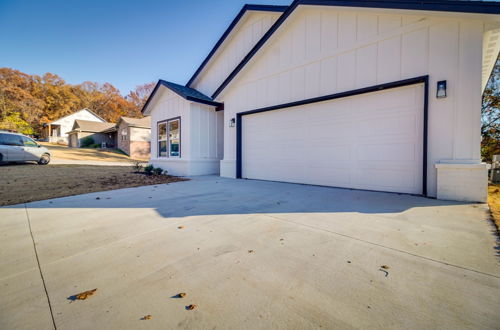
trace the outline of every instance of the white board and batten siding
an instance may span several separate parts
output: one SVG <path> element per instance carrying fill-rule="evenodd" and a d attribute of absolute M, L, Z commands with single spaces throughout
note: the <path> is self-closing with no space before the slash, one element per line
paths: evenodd
<path fill-rule="evenodd" d="M 248 11 L 233 30 L 223 44 L 205 67 L 202 73 L 196 78 L 191 87 L 195 88 L 206 95 L 211 95 L 217 89 L 230 73 L 252 48 L 263 36 L 282 13 L 276 12 Z"/>
<path fill-rule="evenodd" d="M 451 15 L 413 11 L 362 9 L 305 6 L 297 8 L 217 99 L 225 102 L 225 123 L 235 117 L 236 113 L 274 105 L 426 75 L 430 77 L 429 88 L 428 167 L 428 195 L 436 196 L 436 171 L 434 164 L 442 159 L 479 160 L 482 44 L 484 22 Z M 236 171 L 236 129 L 225 126 L 224 138 L 225 144 L 224 159 L 221 163 L 221 176 L 235 177 Z M 448 97 L 444 99 L 435 99 L 436 83 L 440 80 L 448 80 Z M 331 109 L 337 108 L 332 101 Z M 282 111 L 291 114 L 291 109 Z M 351 109 L 358 112 L 364 109 Z M 269 113 L 263 116 L 276 116 Z"/>
<path fill-rule="evenodd" d="M 154 166 L 158 166 L 168 170 L 171 175 L 181 175 L 218 174 L 219 170 L 218 164 L 223 154 L 223 141 L 217 137 L 222 137 L 222 127 L 223 113 L 215 111 L 214 107 L 188 101 L 179 96 L 166 88 L 161 87 L 160 94 L 155 103 L 150 106 L 155 110 L 151 112 L 151 129 L 152 141 L 157 141 L 158 127 L 158 123 L 170 119 L 177 117 L 181 117 L 181 157 L 158 157 L 158 146 L 157 142 L 152 142 L 151 147 L 151 162 Z"/>

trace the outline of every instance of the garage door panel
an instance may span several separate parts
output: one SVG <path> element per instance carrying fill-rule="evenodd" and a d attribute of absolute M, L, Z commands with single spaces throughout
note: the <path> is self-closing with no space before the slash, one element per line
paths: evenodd
<path fill-rule="evenodd" d="M 313 165 L 319 162 L 325 163 L 325 166 L 334 166 L 335 163 L 339 161 L 350 161 L 352 157 L 350 145 L 345 144 L 343 145 L 329 145 L 326 143 L 318 143 L 318 145 L 311 147 L 307 154 L 308 163 Z"/>
<path fill-rule="evenodd" d="M 417 120 L 415 114 L 411 113 L 412 114 L 402 115 L 389 114 L 365 119 L 360 121 L 358 125 L 361 136 L 367 137 L 371 136 L 390 135 L 396 134 L 403 135 L 407 135 L 413 137 L 417 134 L 416 127 Z"/>
<path fill-rule="evenodd" d="M 363 161 L 383 161 L 387 162 L 404 161 L 409 161 L 413 162 L 416 161 L 415 156 L 415 148 L 414 144 L 410 143 L 403 144 L 401 143 L 395 143 L 393 144 L 367 144 L 359 145 L 357 151 L 358 156 L 358 160 Z"/>
<path fill-rule="evenodd" d="M 377 190 L 395 192 L 414 193 L 411 188 L 414 184 L 414 177 L 411 170 L 401 170 L 372 169 L 364 171 L 355 170 L 355 183 L 357 188 L 372 190 Z"/>
<path fill-rule="evenodd" d="M 410 193 L 422 193 L 423 115 L 423 84 L 405 87 L 334 100 L 242 116 L 242 177 L 246 178 L 323 185 L 352 188 Z"/>
<path fill-rule="evenodd" d="M 351 187 L 352 185 L 350 178 L 351 178 L 350 168 L 335 168 L 315 167 L 311 167 L 309 171 L 314 171 L 315 175 L 308 177 L 308 184 L 328 186 L 343 187 Z"/>

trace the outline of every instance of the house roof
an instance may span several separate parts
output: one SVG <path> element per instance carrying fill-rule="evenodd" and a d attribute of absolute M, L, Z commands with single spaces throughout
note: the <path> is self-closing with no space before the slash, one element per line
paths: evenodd
<path fill-rule="evenodd" d="M 500 3 L 493 1 L 477 1 L 461 0 L 457 1 L 449 0 L 354 0 L 350 1 L 338 0 L 295 0 L 264 35 L 215 91 L 211 96 L 214 100 L 236 76 L 260 49 L 273 34 L 298 6 L 304 5 L 332 6 L 395 9 L 433 11 L 491 14 L 500 14 Z"/>
<path fill-rule="evenodd" d="M 103 122 L 105 122 L 105 120 L 101 117 L 89 109 L 88 108 L 85 108 L 81 109 L 65 116 L 58 118 L 58 119 L 51 122 L 49 123 L 51 124 L 77 113 L 83 111 L 85 111 L 89 112 L 97 118 L 101 120 Z"/>
<path fill-rule="evenodd" d="M 213 99 L 194 89 L 189 87 L 177 84 L 160 79 L 153 90 L 146 102 L 141 111 L 143 113 L 151 101 L 154 97 L 160 86 L 164 86 L 188 101 L 191 101 L 218 107 L 222 106 L 222 104 L 213 100 Z"/>
<path fill-rule="evenodd" d="M 151 126 L 151 119 L 150 117 L 138 118 L 125 117 L 121 117 L 120 120 L 124 122 L 130 126 L 137 127 L 146 128 L 150 128 Z"/>
<path fill-rule="evenodd" d="M 72 131 L 98 132 L 101 132 L 109 129 L 115 127 L 115 123 L 101 122 L 97 122 L 84 120 L 76 119 L 74 124 L 73 127 Z"/>
<path fill-rule="evenodd" d="M 257 11 L 280 12 L 284 12 L 289 6 L 266 5 L 250 4 L 245 4 L 243 7 L 217 42 L 204 60 L 187 83 L 186 86 L 190 86 L 198 76 L 203 70 L 210 60 L 214 55 L 240 21 L 245 15 L 249 11 Z"/>

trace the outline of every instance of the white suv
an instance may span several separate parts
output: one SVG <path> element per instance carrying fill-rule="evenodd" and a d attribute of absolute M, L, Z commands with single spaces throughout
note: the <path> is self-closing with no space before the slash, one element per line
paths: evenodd
<path fill-rule="evenodd" d="M 41 165 L 47 165 L 50 161 L 50 153 L 48 149 L 38 144 L 32 139 L 21 134 L 6 132 L 0 132 L 0 163 L 5 162 L 16 162 L 35 161 Z"/>

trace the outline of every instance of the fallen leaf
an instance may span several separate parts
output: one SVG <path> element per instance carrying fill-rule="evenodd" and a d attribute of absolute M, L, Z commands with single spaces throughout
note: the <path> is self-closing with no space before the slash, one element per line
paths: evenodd
<path fill-rule="evenodd" d="M 385 269 L 389 269 L 390 267 L 386 265 L 382 265 L 381 267 L 380 265 L 380 268 Z"/>
<path fill-rule="evenodd" d="M 85 291 L 75 295 L 69 297 L 68 299 L 71 300 L 85 300 L 91 296 L 96 292 L 97 288 L 96 289 Z"/>
<path fill-rule="evenodd" d="M 150 320 L 152 317 L 152 315 L 146 315 L 142 318 L 140 319 L 142 320 Z"/>
<path fill-rule="evenodd" d="M 198 306 L 194 304 L 193 304 L 186 306 L 186 309 L 189 310 L 193 310 L 197 308 Z"/>
<path fill-rule="evenodd" d="M 181 229 L 185 228 L 183 227 L 185 226 L 179 226 L 176 228 Z"/>
<path fill-rule="evenodd" d="M 248 253 L 254 253 L 254 250 L 248 250 Z"/>
<path fill-rule="evenodd" d="M 177 296 L 180 298 L 184 298 L 186 295 L 186 293 L 179 293 Z"/>

